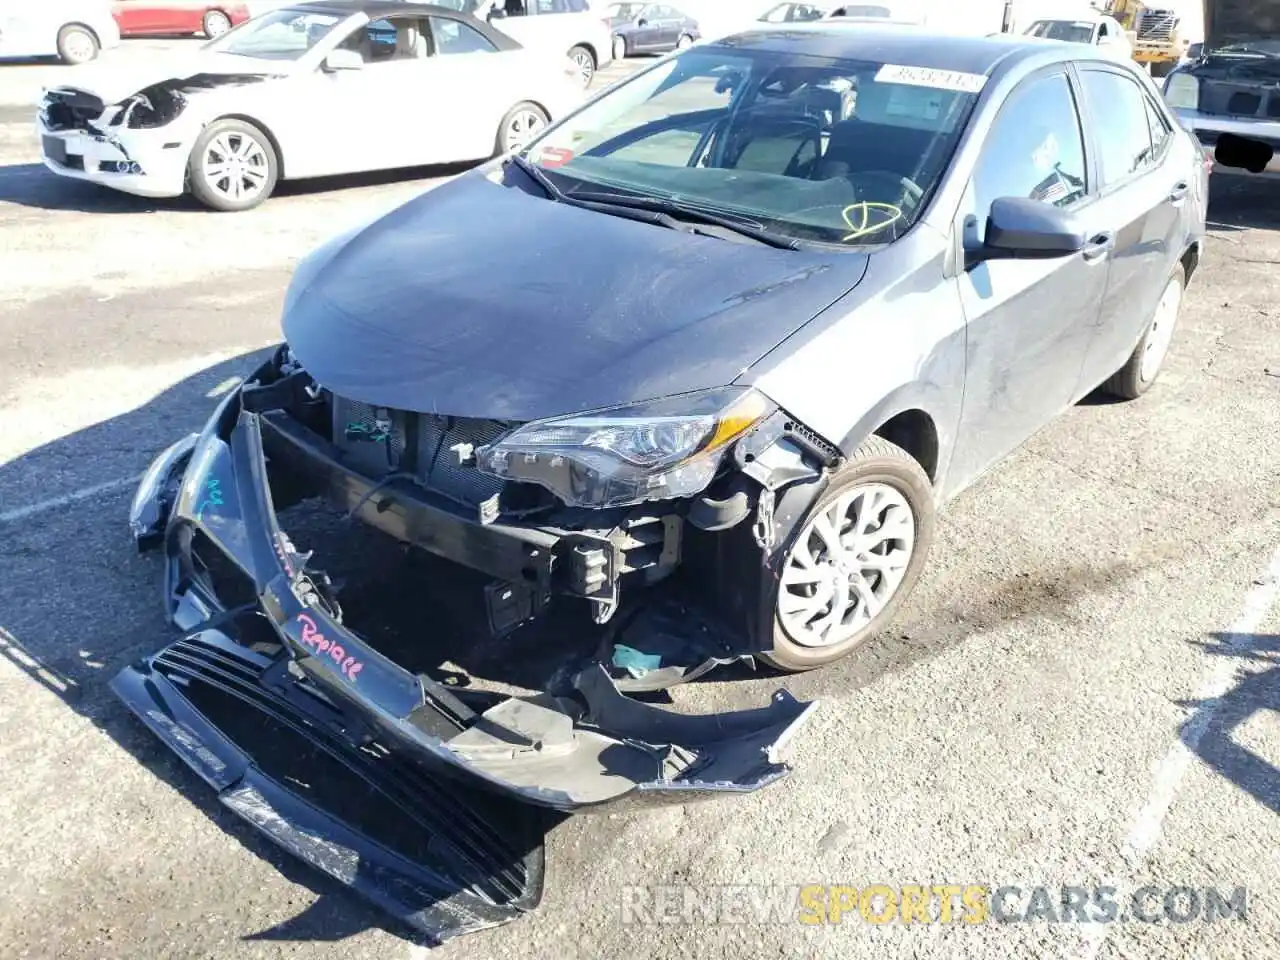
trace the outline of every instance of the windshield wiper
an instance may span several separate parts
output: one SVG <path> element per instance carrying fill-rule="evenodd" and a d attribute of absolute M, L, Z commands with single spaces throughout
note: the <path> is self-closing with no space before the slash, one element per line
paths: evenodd
<path fill-rule="evenodd" d="M 589 192 L 576 192 L 567 198 L 571 202 L 575 201 L 603 206 L 646 211 L 667 216 L 684 223 L 710 225 L 768 246 L 784 249 L 798 249 L 800 241 L 766 231 L 757 223 L 728 214 L 722 214 L 658 197 L 636 197 L 611 193 Z"/>
<path fill-rule="evenodd" d="M 538 184 L 544 191 L 549 199 L 559 202 L 564 202 L 566 198 L 563 192 L 545 173 L 540 167 L 518 154 L 512 154 L 509 158 L 508 162 L 513 164 Z"/>

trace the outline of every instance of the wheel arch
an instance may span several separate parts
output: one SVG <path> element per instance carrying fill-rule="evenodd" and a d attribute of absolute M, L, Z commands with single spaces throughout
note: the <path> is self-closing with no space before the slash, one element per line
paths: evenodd
<path fill-rule="evenodd" d="M 210 119 L 203 125 L 203 129 L 222 120 L 235 120 L 252 125 L 261 131 L 268 140 L 276 156 L 278 182 L 286 179 L 286 162 L 284 153 L 276 135 L 267 124 L 250 114 L 233 112 L 219 114 Z"/>
<path fill-rule="evenodd" d="M 890 393 L 863 416 L 838 444 L 842 453 L 848 457 L 871 436 L 878 436 L 902 448 L 918 462 L 936 489 L 949 456 L 952 437 L 948 429 L 947 404 L 938 388 L 927 384 L 906 384 Z M 958 407 L 950 421 L 958 419 Z"/>
<path fill-rule="evenodd" d="M 569 50 L 581 47 L 591 54 L 594 62 L 594 68 L 599 69 L 601 61 L 601 52 L 596 48 L 596 44 L 589 40 L 583 40 L 570 45 Z M 612 45 L 612 38 L 610 42 Z"/>

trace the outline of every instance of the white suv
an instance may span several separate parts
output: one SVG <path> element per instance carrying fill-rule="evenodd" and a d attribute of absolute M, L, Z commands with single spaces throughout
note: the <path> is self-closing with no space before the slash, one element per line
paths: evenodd
<path fill-rule="evenodd" d="M 597 71 L 612 60 L 612 33 L 608 18 L 602 13 L 593 12 L 589 0 L 435 0 L 451 7 L 462 9 L 507 34 L 525 47 L 567 54 L 577 65 L 584 89 L 590 86 Z"/>

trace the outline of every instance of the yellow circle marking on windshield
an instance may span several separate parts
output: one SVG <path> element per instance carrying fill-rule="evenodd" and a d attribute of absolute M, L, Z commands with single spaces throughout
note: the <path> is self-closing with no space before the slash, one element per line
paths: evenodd
<path fill-rule="evenodd" d="M 842 218 L 851 232 L 842 238 L 842 242 L 849 242 L 884 228 L 902 219 L 904 215 L 901 208 L 893 204 L 881 202 L 860 202 L 849 205 L 842 210 Z M 887 215 L 884 220 L 871 223 L 873 210 Z M 861 210 L 861 217 L 858 223 L 854 222 L 853 211 Z"/>

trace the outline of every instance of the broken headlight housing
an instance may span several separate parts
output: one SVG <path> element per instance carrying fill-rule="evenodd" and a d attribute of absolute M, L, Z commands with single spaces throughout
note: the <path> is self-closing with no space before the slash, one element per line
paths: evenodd
<path fill-rule="evenodd" d="M 596 508 L 628 506 L 648 501 L 682 498 L 698 494 L 710 484 L 731 444 L 777 409 L 767 398 L 752 389 L 733 387 L 682 395 L 584 414 L 528 423 L 475 452 L 479 470 L 507 479 L 541 485 L 569 506 Z"/>

